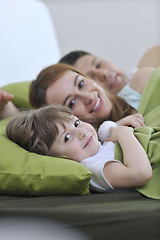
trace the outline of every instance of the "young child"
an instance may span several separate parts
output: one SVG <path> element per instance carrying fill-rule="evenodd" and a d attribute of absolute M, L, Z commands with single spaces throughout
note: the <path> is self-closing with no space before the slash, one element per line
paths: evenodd
<path fill-rule="evenodd" d="M 113 127 L 111 129 L 111 137 L 102 145 L 98 140 L 97 134 L 94 128 L 89 124 L 81 121 L 76 117 L 74 116 L 69 108 L 62 106 L 53 106 L 49 105 L 38 109 L 25 112 L 21 112 L 12 119 L 8 124 L 6 131 L 9 138 L 22 147 L 31 152 L 56 157 L 69 158 L 82 164 L 88 168 L 92 173 L 92 177 L 90 183 L 93 188 L 100 191 L 105 191 L 109 189 L 141 186 L 147 182 L 152 177 L 152 169 L 146 153 L 141 145 L 133 133 L 133 129 L 125 126 Z M 118 141 L 123 151 L 123 163 L 115 159 L 114 156 L 115 142 Z"/>

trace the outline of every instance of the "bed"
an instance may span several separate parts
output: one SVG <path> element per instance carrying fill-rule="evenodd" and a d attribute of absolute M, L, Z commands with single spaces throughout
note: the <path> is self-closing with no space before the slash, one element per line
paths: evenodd
<path fill-rule="evenodd" d="M 9 218 L 13 217 L 20 218 L 25 218 L 29 217 L 32 219 L 38 218 L 44 221 L 48 220 L 52 223 L 56 222 L 63 223 L 67 229 L 81 231 L 87 239 L 100 240 L 113 239 L 132 240 L 138 239 L 142 240 L 159 239 L 160 237 L 159 221 L 160 217 L 160 201 L 150 199 L 143 196 L 139 193 L 133 190 L 127 190 L 125 191 L 118 191 L 105 194 L 92 193 L 88 195 L 80 196 L 60 196 L 38 197 L 7 196 L 1 195 L 0 198 L 0 221 L 5 218 Z"/>

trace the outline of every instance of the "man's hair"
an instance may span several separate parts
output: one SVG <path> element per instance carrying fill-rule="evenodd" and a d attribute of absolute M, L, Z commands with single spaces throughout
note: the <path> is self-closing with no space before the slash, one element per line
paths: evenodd
<path fill-rule="evenodd" d="M 81 57 L 87 55 L 91 55 L 90 53 L 83 51 L 73 51 L 67 54 L 59 60 L 59 63 L 63 63 L 67 64 L 72 65 L 74 66 L 77 60 Z"/>
<path fill-rule="evenodd" d="M 59 132 L 58 124 L 60 124 L 65 130 L 65 122 L 69 122 L 73 115 L 71 109 L 64 106 L 57 106 L 49 105 L 38 109 L 34 109 L 27 111 L 20 112 L 13 117 L 9 122 L 6 129 L 6 133 L 9 139 L 25 149 L 25 150 L 43 155 L 49 155 L 49 151 L 57 136 Z"/>

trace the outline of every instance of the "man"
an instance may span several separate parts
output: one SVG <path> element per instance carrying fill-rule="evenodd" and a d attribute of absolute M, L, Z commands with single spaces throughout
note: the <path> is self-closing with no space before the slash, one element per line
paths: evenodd
<path fill-rule="evenodd" d="M 72 65 L 84 73 L 88 75 L 101 85 L 106 89 L 112 94 L 118 94 L 127 84 L 131 79 L 137 68 L 147 67 L 151 67 L 156 68 L 160 65 L 160 45 L 159 45 L 148 49 L 141 58 L 137 66 L 130 75 L 127 74 L 119 68 L 110 62 L 108 61 L 95 56 L 87 52 L 83 51 L 75 51 L 71 52 L 60 59 L 59 63 L 64 63 Z"/>

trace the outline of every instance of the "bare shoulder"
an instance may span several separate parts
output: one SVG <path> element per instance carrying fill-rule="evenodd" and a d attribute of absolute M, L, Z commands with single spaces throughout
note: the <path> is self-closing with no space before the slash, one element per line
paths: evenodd
<path fill-rule="evenodd" d="M 156 45 L 158 46 L 154 46 L 150 48 L 144 53 L 140 59 L 139 63 L 138 64 L 138 68 L 147 67 L 151 67 L 156 68 L 160 66 L 160 45 Z"/>
<path fill-rule="evenodd" d="M 149 67 L 144 67 L 146 68 L 142 68 L 138 69 L 138 70 L 133 76 L 130 82 L 130 87 L 134 90 L 141 94 L 143 94 L 144 89 L 152 73 L 154 72 L 155 68 Z"/>

